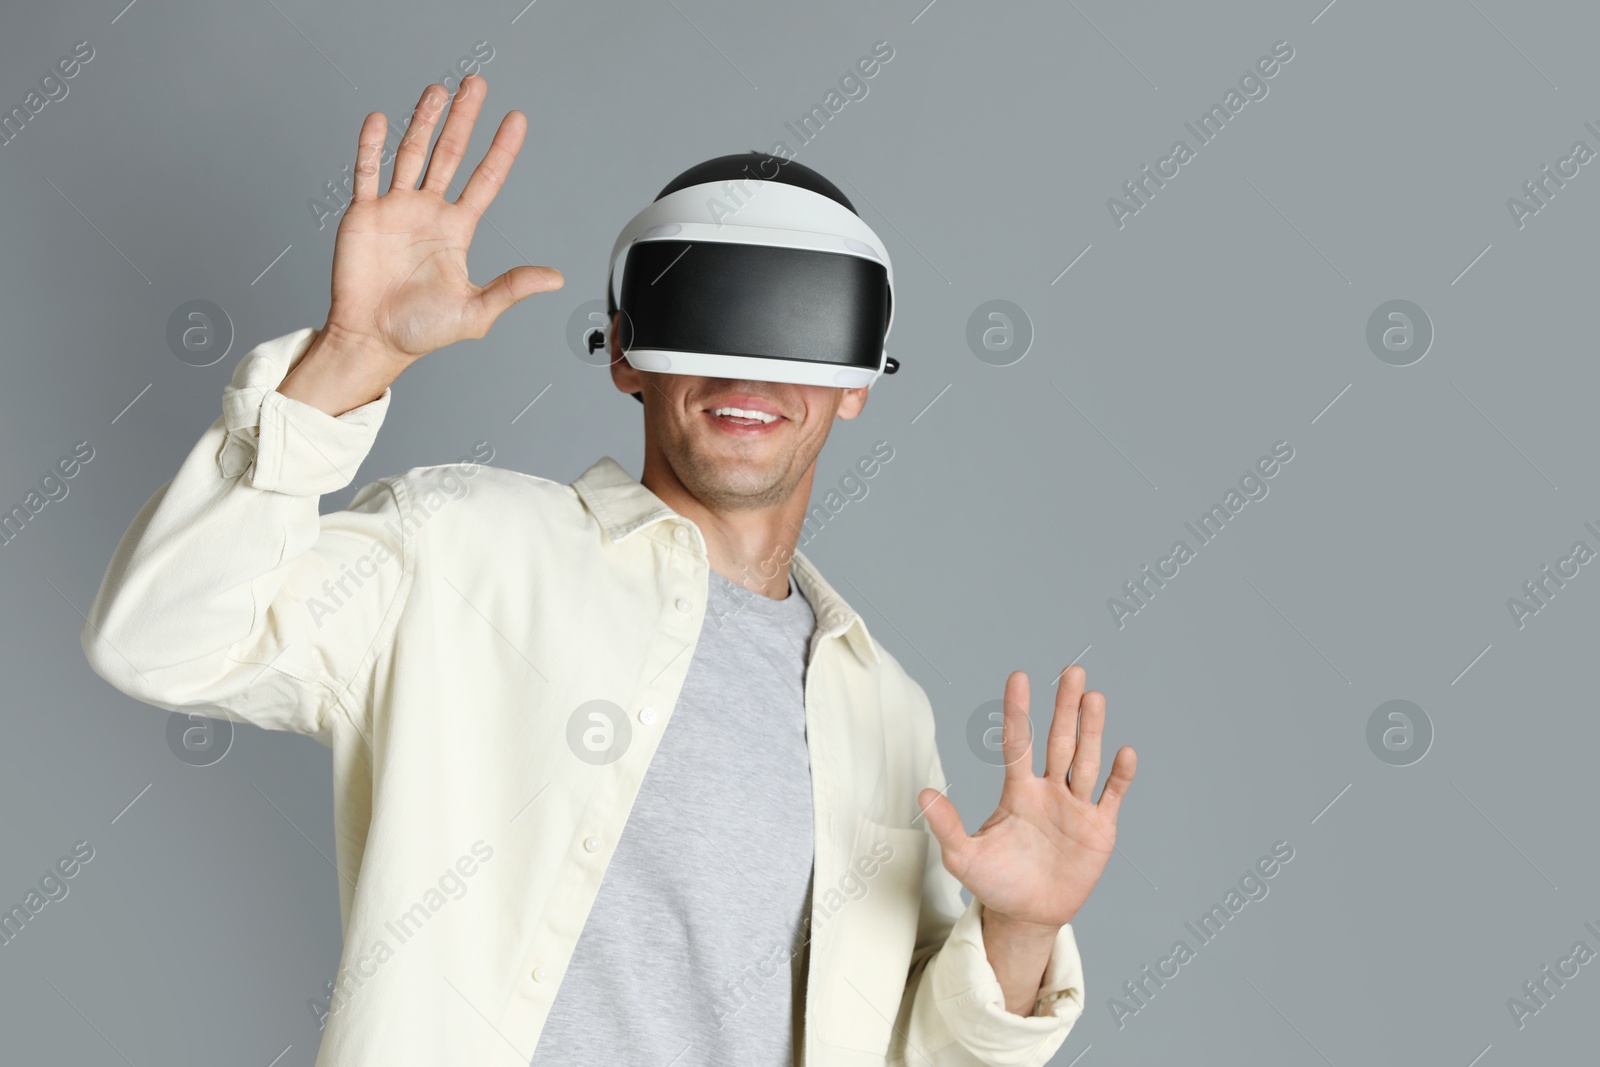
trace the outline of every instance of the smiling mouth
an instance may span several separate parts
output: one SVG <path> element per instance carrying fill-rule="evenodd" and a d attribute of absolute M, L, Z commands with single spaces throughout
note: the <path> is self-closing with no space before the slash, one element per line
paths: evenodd
<path fill-rule="evenodd" d="M 771 432 L 782 423 L 786 421 L 783 416 L 774 413 L 753 408 L 743 408 L 733 405 L 718 405 L 704 409 L 705 414 L 721 431 L 738 436 L 758 436 Z"/>
<path fill-rule="evenodd" d="M 782 416 L 756 409 L 743 409 L 732 406 L 726 406 L 709 409 L 711 414 L 717 417 L 729 419 L 737 423 L 760 423 L 765 424 L 773 422 Z"/>

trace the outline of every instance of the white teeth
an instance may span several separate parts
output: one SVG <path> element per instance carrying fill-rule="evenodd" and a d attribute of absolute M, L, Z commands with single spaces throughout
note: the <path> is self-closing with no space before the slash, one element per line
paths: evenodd
<path fill-rule="evenodd" d="M 720 407 L 712 411 L 712 415 L 727 415 L 758 420 L 765 423 L 776 421 L 776 416 L 760 411 L 739 409 L 732 407 Z"/>

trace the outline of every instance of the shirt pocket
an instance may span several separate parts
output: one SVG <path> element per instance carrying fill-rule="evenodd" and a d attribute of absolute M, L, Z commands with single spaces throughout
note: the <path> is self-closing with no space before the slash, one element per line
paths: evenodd
<path fill-rule="evenodd" d="M 831 886 L 816 886 L 818 912 L 828 911 L 827 963 L 820 990 L 821 1007 L 815 1035 L 821 1044 L 884 1055 L 900 1008 L 917 933 L 929 836 L 922 828 L 891 827 L 862 817 L 859 822 L 848 864 Z"/>

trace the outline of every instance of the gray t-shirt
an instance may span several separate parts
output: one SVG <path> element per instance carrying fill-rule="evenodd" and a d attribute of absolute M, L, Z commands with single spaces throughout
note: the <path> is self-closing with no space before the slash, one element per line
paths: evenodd
<path fill-rule="evenodd" d="M 748 590 L 711 570 L 706 618 L 680 697 L 639 791 L 540 1036 L 531 1067 L 625 1064 L 673 1067 L 707 1064 L 788 1067 L 794 1062 L 794 1023 L 804 994 L 805 936 L 813 856 L 813 815 L 804 701 L 806 654 L 816 619 L 792 577 L 788 596 L 779 601 Z"/>

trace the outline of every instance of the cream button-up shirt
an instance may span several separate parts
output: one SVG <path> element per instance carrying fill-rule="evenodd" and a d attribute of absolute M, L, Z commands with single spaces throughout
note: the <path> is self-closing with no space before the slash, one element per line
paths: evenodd
<path fill-rule="evenodd" d="M 642 780 L 671 717 L 704 620 L 710 567 L 702 534 L 607 455 L 569 485 L 472 461 L 423 467 L 364 484 L 345 510 L 319 515 L 319 496 L 348 486 L 376 439 L 391 393 L 336 417 L 275 391 L 316 334 L 305 328 L 256 346 L 237 365 L 218 417 L 122 536 L 80 634 L 92 669 L 119 691 L 158 707 L 308 734 L 332 749 L 343 950 L 316 1067 L 526 1067 Z M 917 804 L 922 787 L 945 788 L 928 697 L 801 552 L 789 564 L 818 621 L 808 649 L 805 701 L 815 820 L 813 884 L 804 997 L 795 1014 L 797 1062 L 803 1065 L 1043 1065 L 1060 1046 L 1085 1004 L 1081 967 L 1070 925 L 1059 931 L 1032 1016 L 1009 1014 L 983 945 L 978 901 L 966 905 Z M 738 759 L 737 738 L 705 759 Z"/>

